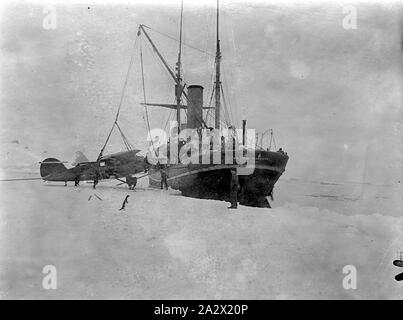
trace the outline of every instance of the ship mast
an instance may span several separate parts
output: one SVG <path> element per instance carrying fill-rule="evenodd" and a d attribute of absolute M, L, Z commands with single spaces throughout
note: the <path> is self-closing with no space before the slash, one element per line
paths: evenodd
<path fill-rule="evenodd" d="M 170 67 L 157 48 L 146 31 L 145 32 L 145 27 L 150 28 L 146 26 L 141 24 L 139 26 L 139 33 L 140 31 L 144 34 L 151 45 L 153 50 L 154 50 L 162 63 L 177 86 L 182 88 L 182 90 L 179 91 L 179 95 L 183 95 L 185 98 L 188 104 L 189 104 L 193 103 L 189 100 L 187 93 L 183 90 L 183 86 L 178 82 L 178 80 L 177 76 L 174 72 Z M 171 108 L 172 110 L 172 105 L 176 110 L 177 108 L 177 104 L 171 105 L 143 103 L 145 105 L 157 105 L 163 107 Z M 203 119 L 202 117 L 198 119 L 198 120 L 203 127 L 204 125 L 204 128 L 208 128 L 207 124 L 206 123 Z M 180 105 L 180 108 L 186 108 L 186 106 Z"/>
<path fill-rule="evenodd" d="M 219 28 L 219 0 L 217 0 L 217 11 L 216 42 L 216 54 L 215 61 L 216 69 L 215 90 L 215 127 L 216 129 L 220 129 L 220 93 L 221 89 L 220 72 L 221 50 L 220 52 Z"/>
<path fill-rule="evenodd" d="M 178 133 L 180 132 L 181 124 L 181 99 L 183 87 L 182 88 L 181 69 L 181 62 L 182 40 L 182 33 L 183 11 L 183 0 L 181 2 L 180 28 L 179 47 L 178 55 L 178 59 L 176 65 L 176 78 L 177 80 L 175 85 L 176 105 L 176 116 L 178 124 Z"/>

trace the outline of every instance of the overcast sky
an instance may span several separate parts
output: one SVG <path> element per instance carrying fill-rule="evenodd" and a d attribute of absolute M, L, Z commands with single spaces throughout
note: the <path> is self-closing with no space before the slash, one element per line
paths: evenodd
<path fill-rule="evenodd" d="M 290 158 L 285 176 L 316 180 L 397 183 L 402 177 L 403 152 L 401 34 L 403 30 L 402 9 L 397 3 L 353 3 L 357 11 L 357 29 L 347 30 L 343 28 L 343 5 L 326 2 L 268 2 L 221 1 L 221 36 L 223 60 L 223 83 L 233 120 L 238 127 L 243 119 L 248 119 L 248 127 L 261 131 L 273 127 L 277 144 L 287 151 Z M 1 5 L 1 131 L 2 165 L 29 162 L 52 155 L 62 160 L 70 160 L 79 149 L 90 159 L 96 158 L 110 128 L 118 106 L 130 60 L 133 54 L 133 64 L 122 106 L 120 124 L 130 141 L 138 148 L 144 148 L 147 131 L 144 119 L 139 63 L 140 40 L 135 43 L 138 24 L 143 23 L 151 27 L 150 34 L 171 66 L 175 63 L 178 44 L 155 31 L 178 38 L 180 0 L 147 5 L 143 2 L 117 5 L 102 5 L 96 2 L 56 6 L 57 27 L 53 30 L 43 29 L 44 5 L 30 2 Z M 183 64 L 186 84 L 202 84 L 205 88 L 204 100 L 208 101 L 212 85 L 215 21 L 214 1 L 198 2 L 184 0 L 184 35 Z M 173 99 L 173 84 L 150 50 L 148 44 L 142 40 L 148 101 L 171 103 Z M 163 127 L 169 114 L 166 110 L 152 109 L 150 113 L 151 127 Z M 120 151 L 123 145 L 115 134 L 108 152 Z M 18 139 L 19 145 L 10 142 Z"/>

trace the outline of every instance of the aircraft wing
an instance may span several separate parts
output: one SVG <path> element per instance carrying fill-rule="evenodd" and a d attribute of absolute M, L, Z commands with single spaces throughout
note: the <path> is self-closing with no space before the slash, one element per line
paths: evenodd
<path fill-rule="evenodd" d="M 130 150 L 132 151 L 121 152 L 105 156 L 100 159 L 99 164 L 101 172 L 105 172 L 106 175 L 114 176 L 119 177 L 127 177 L 139 172 L 143 172 L 145 169 L 145 164 L 144 157 L 138 156 L 137 153 L 141 150 Z"/>
<path fill-rule="evenodd" d="M 132 150 L 128 151 L 125 151 L 112 154 L 108 155 L 106 155 L 100 158 L 100 161 L 115 160 L 119 161 L 120 163 L 124 163 L 132 161 L 135 159 L 137 153 L 141 151 L 139 150 Z"/>

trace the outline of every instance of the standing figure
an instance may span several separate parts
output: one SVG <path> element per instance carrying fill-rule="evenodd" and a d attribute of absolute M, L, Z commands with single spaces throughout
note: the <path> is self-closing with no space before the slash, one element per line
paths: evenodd
<path fill-rule="evenodd" d="M 231 172 L 230 191 L 230 200 L 231 206 L 227 208 L 231 209 L 235 209 L 237 208 L 238 200 L 238 194 L 239 182 L 236 170 L 235 168 L 231 168 L 230 170 Z"/>
<path fill-rule="evenodd" d="M 133 177 L 130 176 L 126 177 L 126 182 L 128 185 L 130 190 L 134 190 L 135 187 L 137 183 L 137 177 Z"/>
<path fill-rule="evenodd" d="M 76 176 L 75 177 L 75 181 L 74 179 L 75 183 L 74 186 L 79 186 L 79 180 L 80 182 L 79 175 L 78 175 Z M 66 185 L 68 184 L 66 183 L 65 183 Z"/>
<path fill-rule="evenodd" d="M 161 183 L 161 189 L 163 189 L 165 184 L 165 189 L 168 190 L 167 173 L 167 169 L 166 165 L 161 165 L 160 167 Z"/>
<path fill-rule="evenodd" d="M 96 189 L 96 185 L 98 184 L 99 180 L 99 174 L 98 170 L 95 170 L 95 174 L 93 184 L 93 189 Z"/>
<path fill-rule="evenodd" d="M 269 196 L 272 201 L 274 201 L 273 190 L 273 189 L 269 192 Z"/>

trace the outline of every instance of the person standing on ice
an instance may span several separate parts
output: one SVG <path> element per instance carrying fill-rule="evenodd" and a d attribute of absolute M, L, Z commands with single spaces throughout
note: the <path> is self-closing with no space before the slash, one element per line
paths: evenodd
<path fill-rule="evenodd" d="M 239 182 L 236 170 L 235 168 L 231 168 L 230 170 L 231 172 L 230 191 L 230 200 L 231 206 L 227 208 L 231 209 L 235 209 L 237 208 L 238 200 L 237 196 L 238 194 Z"/>
<path fill-rule="evenodd" d="M 93 189 L 96 189 L 96 185 L 98 184 L 99 178 L 99 174 L 97 169 L 95 172 L 95 175 L 93 183 Z"/>
<path fill-rule="evenodd" d="M 160 165 L 161 184 L 161 189 L 163 189 L 165 184 L 165 189 L 168 190 L 167 173 L 166 169 L 167 171 L 166 165 Z"/>

